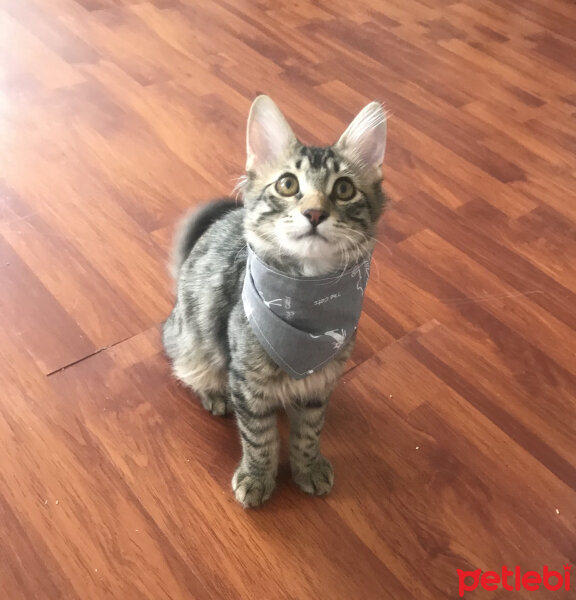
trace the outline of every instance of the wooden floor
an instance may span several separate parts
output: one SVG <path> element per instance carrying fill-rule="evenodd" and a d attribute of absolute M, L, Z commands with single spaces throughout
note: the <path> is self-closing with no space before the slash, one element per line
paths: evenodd
<path fill-rule="evenodd" d="M 576 563 L 576 125 L 576 5 L 568 0 L 211 0 L 0 0 L 0 597 L 6 600 L 87 600 L 294 599 L 441 600 L 458 598 L 458 570 L 501 570 L 503 565 L 541 571 Z M 250 102 L 259 91 L 272 95 L 307 143 L 332 142 L 366 101 L 381 98 L 391 110 L 385 177 L 392 204 L 383 224 L 358 345 L 346 376 L 332 398 L 323 447 L 335 466 L 336 486 L 327 499 L 308 498 L 291 483 L 284 459 L 277 492 L 263 509 L 246 513 L 233 499 L 229 483 L 241 449 L 233 420 L 212 418 L 172 380 L 161 352 L 159 324 L 171 309 L 172 291 L 165 264 L 174 222 L 186 208 L 230 191 L 243 168 L 245 122 Z M 467 591 L 465 598 L 565 599 L 575 592 Z"/>

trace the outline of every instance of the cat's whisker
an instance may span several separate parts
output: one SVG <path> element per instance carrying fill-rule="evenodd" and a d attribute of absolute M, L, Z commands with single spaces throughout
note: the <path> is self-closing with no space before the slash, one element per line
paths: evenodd
<path fill-rule="evenodd" d="M 357 232 L 359 233 L 368 239 L 374 240 L 373 241 L 377 244 L 381 244 L 392 257 L 392 251 L 388 245 L 384 242 L 373 236 L 368 235 L 361 232 Z"/>
<path fill-rule="evenodd" d="M 238 201 L 240 195 L 242 194 L 248 183 L 249 179 L 246 175 L 242 175 L 237 178 L 232 179 L 236 182 L 233 188 L 232 192 L 235 199 L 237 205 Z"/>
<path fill-rule="evenodd" d="M 371 256 L 369 250 L 366 248 L 362 247 L 360 243 L 355 241 L 352 236 L 348 236 L 345 232 L 343 235 L 355 246 L 361 257 L 365 257 L 365 260 L 370 260 Z M 376 241 L 372 236 L 369 236 L 361 232 L 347 228 L 348 233 L 352 233 L 357 234 L 365 239 L 370 239 Z M 381 281 L 380 276 L 380 266 L 377 261 L 372 261 L 376 266 L 376 272 L 378 283 Z"/>
<path fill-rule="evenodd" d="M 363 238 L 367 238 L 367 236 L 361 232 L 359 232 L 348 227 L 343 234 L 347 240 L 351 242 L 353 246 L 357 249 L 361 256 L 369 256 L 370 253 L 368 248 L 364 248 L 361 244 L 362 240 L 354 239 L 353 234 L 361 235 Z"/>
<path fill-rule="evenodd" d="M 377 278 L 379 284 L 380 282 L 380 265 L 378 261 L 374 260 L 371 264 L 374 264 L 376 268 Z M 377 242 L 379 240 L 377 240 L 371 236 L 369 236 L 360 232 L 357 232 L 367 239 L 370 239 Z M 366 256 L 367 260 L 371 260 L 371 256 Z"/>

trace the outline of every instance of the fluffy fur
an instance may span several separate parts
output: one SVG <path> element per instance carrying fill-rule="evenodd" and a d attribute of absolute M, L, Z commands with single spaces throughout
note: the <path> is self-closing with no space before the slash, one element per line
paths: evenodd
<path fill-rule="evenodd" d="M 174 263 L 177 274 L 177 302 L 163 329 L 164 346 L 177 378 L 199 395 L 204 407 L 217 416 L 234 411 L 242 443 L 242 458 L 231 483 L 237 500 L 245 507 L 257 506 L 269 498 L 274 488 L 280 449 L 275 415 L 282 406 L 290 418 L 290 461 L 294 480 L 306 492 L 319 495 L 329 493 L 333 483 L 332 465 L 320 452 L 319 440 L 328 399 L 352 350 L 353 340 L 323 369 L 302 380 L 294 380 L 277 367 L 262 348 L 250 328 L 243 309 L 241 293 L 245 270 L 247 241 L 265 262 L 292 275 L 323 275 L 340 271 L 372 252 L 377 223 L 386 201 L 380 187 L 386 130 L 385 114 L 380 104 L 371 102 L 356 118 L 335 145 L 320 148 L 301 145 L 276 105 L 266 95 L 256 99 L 249 116 L 247 138 L 247 171 L 241 186 L 244 207 L 236 207 L 231 201 L 208 207 L 186 219 L 175 249 Z M 277 182 L 288 174 L 296 178 L 299 190 L 291 196 L 281 195 Z M 353 196 L 343 199 L 338 196 L 342 179 L 352 183 Z M 321 212 L 324 220 L 314 225 L 309 211 Z"/>

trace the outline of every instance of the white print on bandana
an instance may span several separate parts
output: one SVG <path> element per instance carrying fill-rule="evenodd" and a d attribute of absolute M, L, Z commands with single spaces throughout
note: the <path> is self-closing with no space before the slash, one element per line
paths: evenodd
<path fill-rule="evenodd" d="M 284 307 L 287 311 L 287 318 L 289 314 L 295 315 L 291 312 L 287 309 L 290 309 L 292 305 L 292 298 L 288 297 L 283 298 L 278 298 L 271 300 L 265 300 L 264 297 L 263 292 L 259 290 L 260 295 L 264 304 L 269 308 L 272 306 L 279 307 L 285 306 Z"/>
<path fill-rule="evenodd" d="M 368 281 L 370 269 L 370 264 L 367 260 L 362 263 L 356 265 L 352 271 L 351 275 L 353 278 L 356 277 L 358 278 L 356 289 L 360 291 L 363 295 Z M 364 282 L 363 278 L 362 267 L 364 267 L 365 276 L 366 278 Z"/>
<path fill-rule="evenodd" d="M 272 306 L 282 307 L 282 298 L 278 298 L 273 300 L 268 301 L 264 299 L 263 294 L 260 290 L 259 292 L 261 297 L 264 304 L 269 308 Z"/>
<path fill-rule="evenodd" d="M 333 345 L 333 349 L 339 349 L 347 339 L 346 334 L 346 329 L 337 329 L 335 330 L 331 330 L 319 335 L 309 334 L 311 338 L 317 339 L 326 336 L 331 338 L 334 340 Z"/>
<path fill-rule="evenodd" d="M 325 297 L 314 301 L 314 305 L 317 306 L 341 297 L 341 292 L 338 292 Z"/>

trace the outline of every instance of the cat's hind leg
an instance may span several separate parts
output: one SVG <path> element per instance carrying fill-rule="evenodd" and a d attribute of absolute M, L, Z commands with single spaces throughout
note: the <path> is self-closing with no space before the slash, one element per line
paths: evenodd
<path fill-rule="evenodd" d="M 229 400 L 228 377 L 224 357 L 215 349 L 209 352 L 198 350 L 203 347 L 202 341 L 186 328 L 184 316 L 177 306 L 163 325 L 163 342 L 166 353 L 171 361 L 174 376 L 193 391 L 200 399 L 205 409 L 215 415 L 221 416 L 232 412 L 232 406 Z"/>
<path fill-rule="evenodd" d="M 210 360 L 206 357 L 190 356 L 192 357 L 183 357 L 173 362 L 173 374 L 185 385 L 191 388 L 200 399 L 204 408 L 214 415 L 221 416 L 233 413 L 232 405 L 229 398 L 227 370 L 214 365 L 214 361 Z"/>

